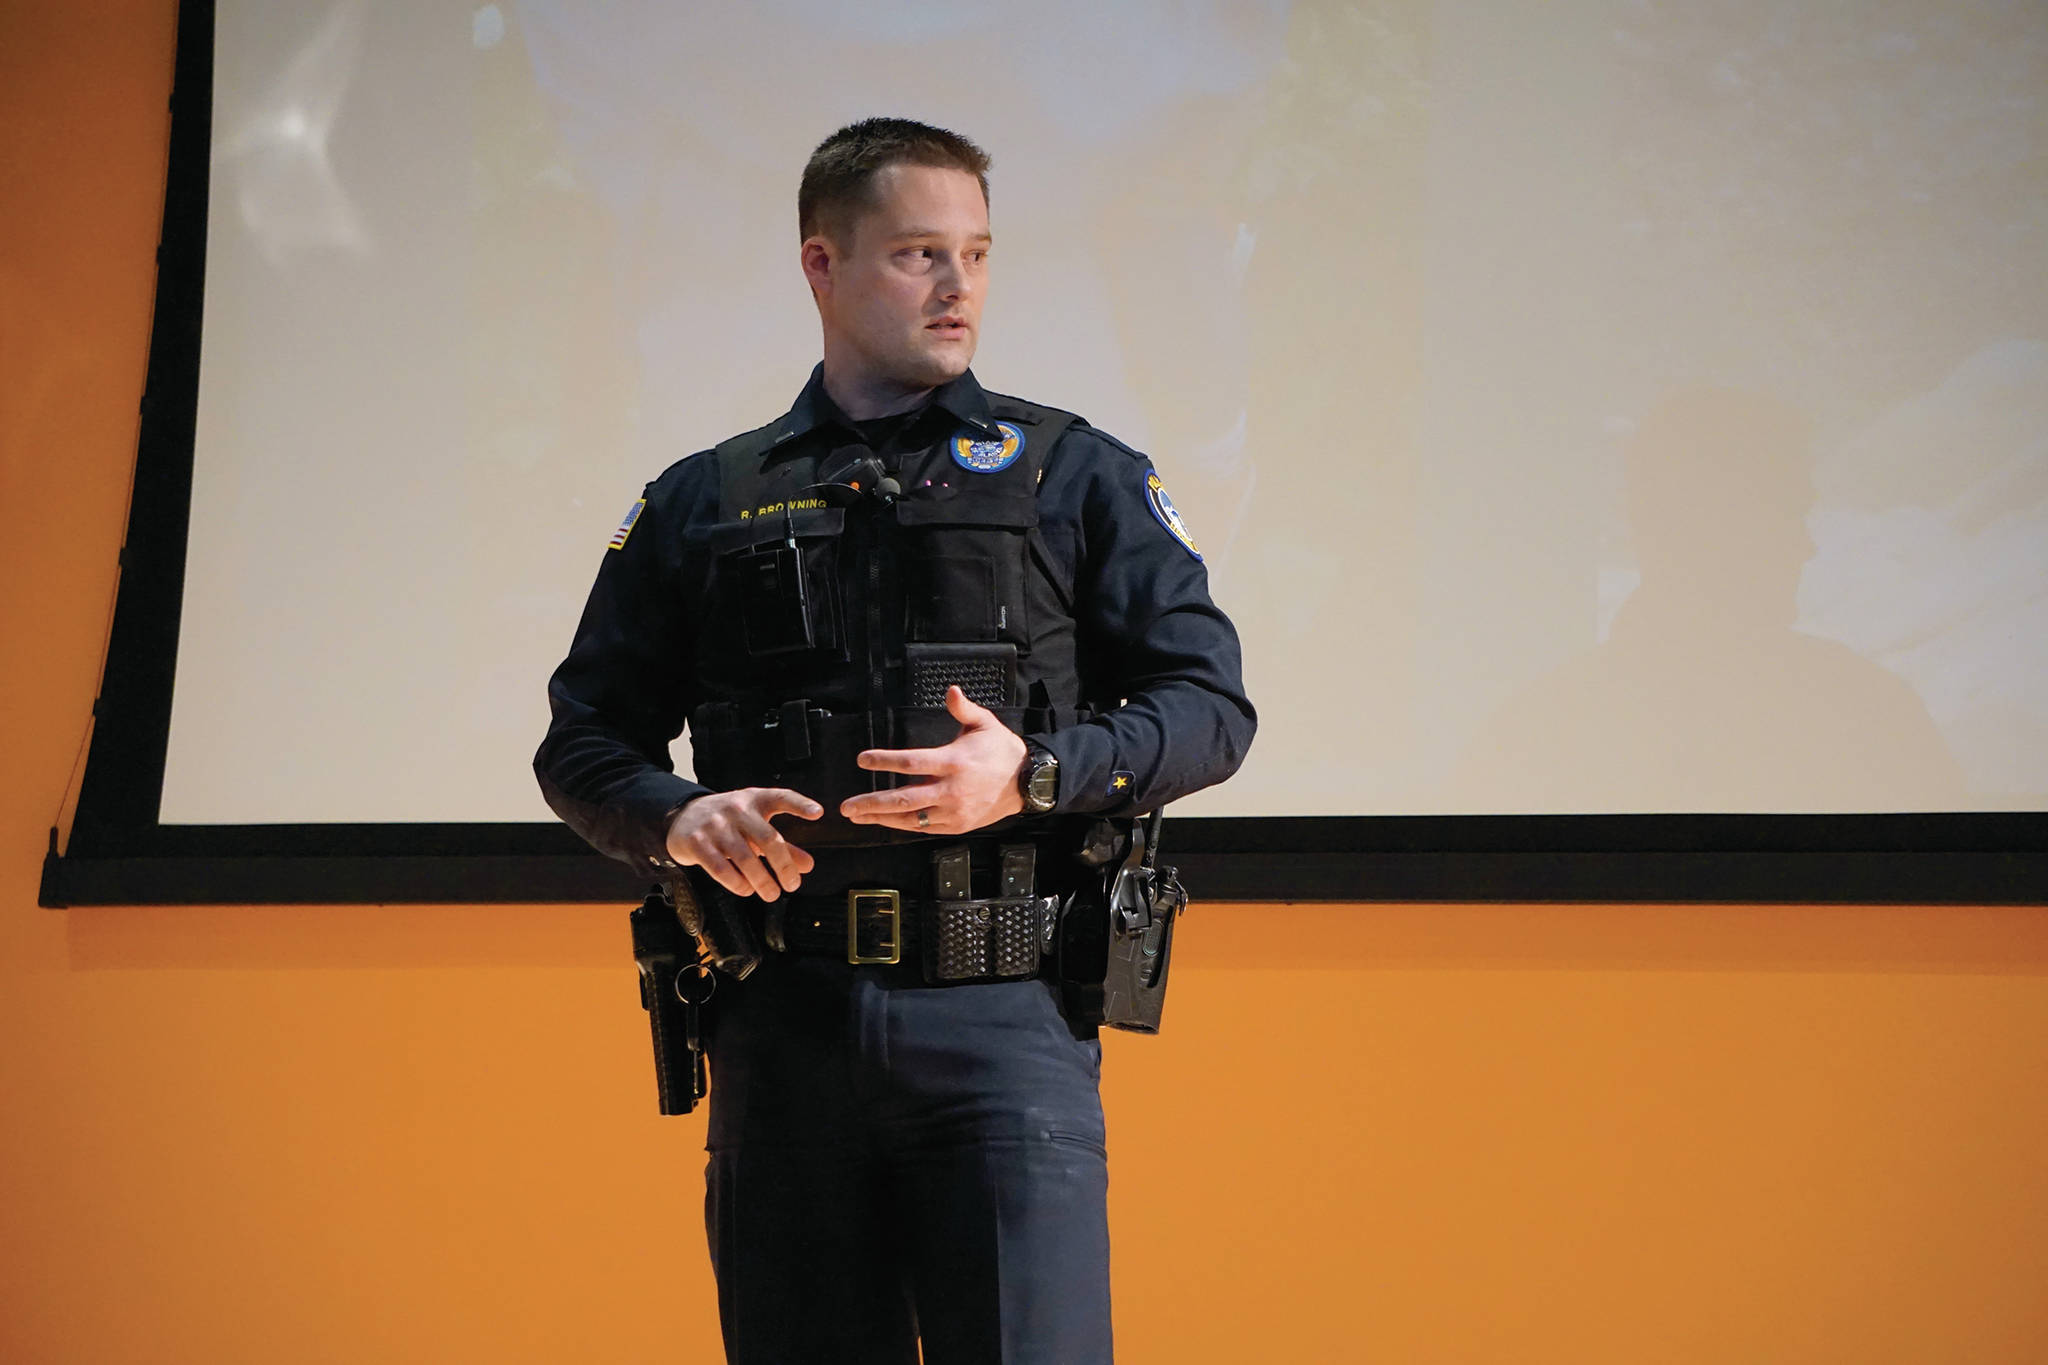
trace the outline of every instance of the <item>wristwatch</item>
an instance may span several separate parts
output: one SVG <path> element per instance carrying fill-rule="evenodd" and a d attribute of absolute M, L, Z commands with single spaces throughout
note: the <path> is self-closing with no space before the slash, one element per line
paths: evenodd
<path fill-rule="evenodd" d="M 1027 743 L 1026 758 L 1019 771 L 1019 784 L 1025 814 L 1043 814 L 1051 812 L 1056 804 L 1058 792 L 1058 762 L 1056 757 L 1039 745 Z"/>

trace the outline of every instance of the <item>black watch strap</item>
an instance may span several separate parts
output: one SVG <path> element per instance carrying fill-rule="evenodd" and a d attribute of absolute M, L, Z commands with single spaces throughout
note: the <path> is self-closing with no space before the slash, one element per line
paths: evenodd
<path fill-rule="evenodd" d="M 1056 805 L 1058 794 L 1058 761 L 1050 752 L 1039 745 L 1027 742 L 1025 761 L 1019 772 L 1019 783 L 1025 814 L 1048 814 Z"/>

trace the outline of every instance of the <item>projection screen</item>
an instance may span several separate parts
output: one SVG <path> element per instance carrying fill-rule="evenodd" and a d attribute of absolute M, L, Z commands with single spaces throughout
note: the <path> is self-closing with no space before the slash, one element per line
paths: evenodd
<path fill-rule="evenodd" d="M 990 388 L 1068 407 L 1154 457 L 1240 630 L 1261 732 L 1239 777 L 1174 809 L 1208 819 L 2040 813 L 2048 810 L 2048 23 L 2031 3 L 1671 6 L 1638 0 L 1040 4 L 371 4 L 361 0 L 223 0 L 214 11 L 196 411 L 159 819 L 163 827 L 545 823 L 528 762 L 547 721 L 544 691 L 619 514 L 668 463 L 783 411 L 818 355 L 817 321 L 797 267 L 795 179 L 812 145 L 842 122 L 884 111 L 955 127 L 992 151 L 992 280 L 976 374 Z"/>

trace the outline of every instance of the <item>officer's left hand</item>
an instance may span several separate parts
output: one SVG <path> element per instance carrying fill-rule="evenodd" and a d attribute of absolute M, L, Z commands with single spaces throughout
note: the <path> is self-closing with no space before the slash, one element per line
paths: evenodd
<path fill-rule="evenodd" d="M 958 737 L 943 746 L 922 749 L 862 751 L 857 760 L 861 768 L 926 777 L 927 781 L 850 798 L 841 804 L 841 813 L 853 822 L 935 834 L 964 834 L 1020 812 L 1023 807 L 1019 776 L 1026 752 L 1023 739 L 955 686 L 947 688 L 946 709 L 963 726 Z"/>

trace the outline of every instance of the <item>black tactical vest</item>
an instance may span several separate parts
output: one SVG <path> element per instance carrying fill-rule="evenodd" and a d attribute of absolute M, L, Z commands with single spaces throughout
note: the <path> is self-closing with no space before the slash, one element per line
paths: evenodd
<path fill-rule="evenodd" d="M 836 807 L 848 796 L 915 780 L 861 770 L 853 759 L 862 749 L 933 747 L 953 740 L 960 728 L 943 706 L 947 685 L 954 684 L 1020 734 L 1071 726 L 1084 712 L 1076 663 L 1072 591 L 1039 533 L 1037 490 L 1047 457 L 1075 415 L 990 394 L 993 433 L 956 425 L 939 445 L 901 457 L 894 494 L 859 463 L 873 453 L 832 426 L 778 441 L 774 424 L 719 445 L 720 510 L 716 523 L 698 533 L 708 566 L 694 665 L 705 699 L 689 717 L 697 778 L 716 789 L 774 785 L 802 791 L 825 806 L 826 818 L 801 826 L 805 845 L 867 845 L 913 841 L 927 836 L 844 821 Z"/>

